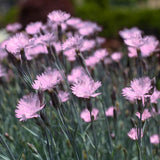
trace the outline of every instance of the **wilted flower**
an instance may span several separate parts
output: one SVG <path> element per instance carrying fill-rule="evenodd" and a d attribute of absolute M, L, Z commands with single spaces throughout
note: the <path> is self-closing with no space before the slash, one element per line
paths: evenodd
<path fill-rule="evenodd" d="M 132 128 L 128 133 L 128 135 L 131 139 L 136 140 L 138 140 L 138 136 L 140 131 L 140 129 L 136 128 Z M 141 128 L 141 139 L 143 136 L 143 132 Z"/>
<path fill-rule="evenodd" d="M 150 143 L 155 144 L 159 144 L 160 142 L 160 138 L 158 134 L 153 134 L 155 135 L 150 136 Z"/>
<path fill-rule="evenodd" d="M 39 90 L 39 89 L 43 91 L 52 89 L 53 88 L 62 80 L 62 77 L 59 71 L 55 69 L 52 69 L 48 68 L 48 70 L 43 73 L 42 74 L 37 76 L 35 81 L 33 82 L 32 87 L 37 90 Z"/>
<path fill-rule="evenodd" d="M 50 13 L 48 15 L 49 20 L 51 20 L 51 21 L 56 23 L 60 23 L 64 22 L 69 19 L 71 15 L 68 13 L 64 12 L 60 10 L 56 10 L 58 11 L 53 11 Z"/>
<path fill-rule="evenodd" d="M 143 113 L 142 114 L 142 121 L 144 121 L 149 118 L 152 117 L 151 113 L 147 110 L 149 109 L 144 109 Z M 137 111 L 136 115 L 140 120 L 140 113 L 138 112 Z"/>
<path fill-rule="evenodd" d="M 116 110 L 116 107 L 110 106 L 105 112 L 106 116 L 109 117 L 113 117 L 114 115 L 114 110 Z"/>
<path fill-rule="evenodd" d="M 123 97 L 124 95 L 126 98 L 127 99 L 133 102 L 133 101 L 138 100 L 142 100 L 144 106 L 145 99 L 146 97 L 150 97 L 149 92 L 152 87 L 151 84 L 151 80 L 147 77 L 141 77 L 143 78 L 135 79 L 132 81 L 131 82 L 131 87 L 127 87 L 122 90 Z"/>
<path fill-rule="evenodd" d="M 102 93 L 95 93 L 96 90 L 101 86 L 101 82 L 97 81 L 98 82 L 94 82 L 94 80 L 85 75 L 86 76 L 82 76 L 76 83 L 75 82 L 71 88 L 72 89 L 72 93 L 76 95 L 78 97 L 85 98 L 89 99 L 91 97 L 95 97 L 101 94 Z"/>
<path fill-rule="evenodd" d="M 41 106 L 40 101 L 37 95 L 37 94 L 31 94 L 27 95 L 23 96 L 24 97 L 20 99 L 18 103 L 17 108 L 15 111 L 17 119 L 18 118 L 20 118 L 20 121 L 24 121 L 31 118 L 38 117 L 40 116 L 36 113 L 39 111 L 43 109 L 44 105 L 42 105 Z"/>
<path fill-rule="evenodd" d="M 7 40 L 6 44 L 6 48 L 8 51 L 9 52 L 13 54 L 21 53 L 19 52 L 24 49 L 28 44 L 29 43 L 29 39 L 26 34 L 22 33 L 17 33 L 16 35 L 12 37 L 8 40 Z"/>
<path fill-rule="evenodd" d="M 99 110 L 95 108 L 92 109 L 91 114 L 90 112 L 87 108 L 85 109 L 81 112 L 80 117 L 86 122 L 91 122 L 91 115 L 94 119 L 95 121 L 97 118 L 97 116 L 99 112 Z"/>
<path fill-rule="evenodd" d="M 6 30 L 9 32 L 15 33 L 22 28 L 22 25 L 21 24 L 16 22 L 17 23 L 9 24 L 6 26 Z"/>
<path fill-rule="evenodd" d="M 26 29 L 25 29 L 28 34 L 33 35 L 41 32 L 40 31 L 40 30 L 42 26 L 42 22 L 33 22 L 35 23 L 31 23 L 27 25 Z"/>
<path fill-rule="evenodd" d="M 68 92 L 60 91 L 58 92 L 58 96 L 60 100 L 60 102 L 66 102 L 69 98 L 69 93 Z"/>

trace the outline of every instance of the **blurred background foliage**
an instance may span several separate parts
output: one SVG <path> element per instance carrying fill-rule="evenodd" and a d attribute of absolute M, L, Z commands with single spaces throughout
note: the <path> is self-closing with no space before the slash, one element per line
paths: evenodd
<path fill-rule="evenodd" d="M 100 35 L 109 38 L 118 38 L 118 31 L 123 28 L 126 27 L 131 27 L 136 26 L 143 30 L 144 30 L 145 33 L 150 34 L 155 34 L 159 39 L 160 37 L 160 23 L 159 19 L 160 15 L 160 1 L 154 0 L 72 0 L 72 2 L 74 13 L 73 11 L 74 16 L 80 17 L 85 20 L 90 20 L 95 21 L 100 25 L 103 27 L 103 31 Z M 0 8 L 0 27 L 4 27 L 6 24 L 11 23 L 17 21 L 20 13 L 20 3 L 22 0 L 18 1 L 14 0 L 1 0 L 0 3 L 1 3 Z"/>

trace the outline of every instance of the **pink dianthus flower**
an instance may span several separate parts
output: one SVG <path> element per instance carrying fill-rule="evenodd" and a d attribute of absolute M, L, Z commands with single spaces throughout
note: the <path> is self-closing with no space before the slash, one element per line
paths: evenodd
<path fill-rule="evenodd" d="M 35 23 L 31 22 L 33 23 L 28 24 L 26 28 L 27 29 L 25 29 L 28 34 L 33 35 L 41 32 L 40 31 L 40 30 L 42 26 L 42 22 L 33 22 Z"/>
<path fill-rule="evenodd" d="M 144 106 L 145 99 L 146 97 L 150 97 L 149 92 L 152 87 L 151 84 L 151 80 L 147 77 L 141 77 L 143 78 L 135 79 L 132 81 L 131 82 L 131 87 L 127 87 L 122 90 L 123 97 L 124 95 L 126 98 L 127 99 L 133 102 L 133 101 L 138 100 L 142 100 L 143 106 Z"/>
<path fill-rule="evenodd" d="M 143 113 L 142 114 L 142 121 L 144 121 L 149 118 L 152 117 L 151 113 L 147 110 L 149 109 L 144 109 Z M 140 120 L 140 113 L 138 112 L 137 111 L 136 115 Z"/>
<path fill-rule="evenodd" d="M 66 102 L 69 98 L 69 93 L 68 92 L 60 91 L 58 92 L 58 96 L 60 100 L 60 102 Z"/>
<path fill-rule="evenodd" d="M 72 89 L 72 93 L 76 95 L 78 97 L 85 98 L 89 99 L 91 97 L 95 97 L 101 94 L 102 93 L 95 93 L 96 90 L 101 86 L 101 82 L 97 81 L 98 82 L 94 82 L 94 80 L 90 78 L 86 75 L 84 76 L 82 76 L 76 83 L 75 82 L 71 88 Z"/>
<path fill-rule="evenodd" d="M 127 136 L 128 134 L 129 138 L 133 139 L 134 140 L 138 140 L 138 137 L 140 130 L 136 128 L 132 128 L 128 133 Z M 143 136 L 143 132 L 141 128 L 141 139 Z M 137 135 L 137 133 L 138 133 L 138 134 Z"/>
<path fill-rule="evenodd" d="M 160 138 L 158 134 L 153 134 L 155 135 L 150 136 L 150 143 L 155 144 L 156 144 L 156 145 L 160 143 Z"/>
<path fill-rule="evenodd" d="M 109 117 L 113 117 L 114 115 L 114 110 L 117 110 L 115 109 L 117 108 L 112 106 L 108 108 L 105 112 L 106 116 Z"/>
<path fill-rule="evenodd" d="M 39 111 L 43 109 L 44 105 L 42 105 L 41 106 L 40 101 L 37 95 L 35 94 L 31 94 L 27 95 L 23 96 L 24 97 L 20 99 L 18 103 L 17 108 L 15 111 L 17 119 L 18 118 L 20 118 L 20 121 L 24 121 L 31 118 L 38 117 L 40 116 L 36 113 Z"/>
<path fill-rule="evenodd" d="M 81 112 L 80 117 L 86 122 L 91 122 L 91 117 L 92 115 L 95 121 L 97 118 L 97 116 L 99 112 L 99 110 L 95 108 L 92 109 L 91 114 L 87 108 L 85 109 Z"/>
<path fill-rule="evenodd" d="M 58 70 L 54 69 L 51 70 L 49 67 L 48 70 L 43 73 L 42 74 L 37 76 L 35 81 L 33 82 L 32 87 L 37 90 L 39 90 L 39 89 L 43 91 L 52 89 L 53 88 L 62 80 L 62 78 L 61 74 Z"/>

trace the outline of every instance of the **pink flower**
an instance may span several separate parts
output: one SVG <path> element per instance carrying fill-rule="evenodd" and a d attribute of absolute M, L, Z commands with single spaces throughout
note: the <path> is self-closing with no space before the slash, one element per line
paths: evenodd
<path fill-rule="evenodd" d="M 114 115 L 114 110 L 117 110 L 115 109 L 117 108 L 112 106 L 108 108 L 105 112 L 106 116 L 109 117 L 113 117 Z"/>
<path fill-rule="evenodd" d="M 21 24 L 16 22 L 17 23 L 9 24 L 6 26 L 6 30 L 9 32 L 15 33 L 22 28 L 22 25 Z"/>
<path fill-rule="evenodd" d="M 60 91 L 58 92 L 58 96 L 61 102 L 66 102 L 69 98 L 69 93 L 68 92 Z"/>
<path fill-rule="evenodd" d="M 71 17 L 73 18 L 68 19 L 66 23 L 71 26 L 74 27 L 78 24 L 82 22 L 83 21 L 79 18 Z"/>
<path fill-rule="evenodd" d="M 128 47 L 129 52 L 128 55 L 130 58 L 137 57 L 137 49 L 132 47 Z"/>
<path fill-rule="evenodd" d="M 158 134 L 153 134 L 155 135 L 150 136 L 150 143 L 155 144 L 156 144 L 156 145 L 160 143 L 160 139 Z"/>
<path fill-rule="evenodd" d="M 100 58 L 99 60 L 98 58 L 94 56 L 91 56 L 86 59 L 85 60 L 86 66 L 88 66 L 92 68 L 94 68 L 96 64 L 100 62 Z"/>
<path fill-rule="evenodd" d="M 52 89 L 53 88 L 62 80 L 62 77 L 59 71 L 55 69 L 52 69 L 48 68 L 47 71 L 46 71 L 40 75 L 37 76 L 35 81 L 33 82 L 32 86 L 35 90 L 39 90 L 39 89 L 43 91 Z"/>
<path fill-rule="evenodd" d="M 56 10 L 58 11 L 53 11 L 50 13 L 48 15 L 49 20 L 51 20 L 51 21 L 59 24 L 60 23 L 64 22 L 69 19 L 71 15 L 68 13 L 64 12 L 60 10 Z"/>
<path fill-rule="evenodd" d="M 97 59 L 102 60 L 108 55 L 108 53 L 106 49 L 99 49 L 95 51 L 94 54 L 94 55 Z"/>
<path fill-rule="evenodd" d="M 135 79 L 132 81 L 131 82 L 131 87 L 127 87 L 122 90 L 123 97 L 124 95 L 128 100 L 133 102 L 134 101 L 138 100 L 142 100 L 143 105 L 144 107 L 144 102 L 146 97 L 150 97 L 149 92 L 152 87 L 151 84 L 151 80 L 147 77 L 141 77 L 143 78 Z"/>
<path fill-rule="evenodd" d="M 122 53 L 118 52 L 114 52 L 111 56 L 112 60 L 118 62 L 119 62 L 122 57 Z"/>
<path fill-rule="evenodd" d="M 33 22 L 35 23 L 31 23 L 27 25 L 26 29 L 25 29 L 28 34 L 33 35 L 41 32 L 40 31 L 40 30 L 42 26 L 42 22 Z"/>
<path fill-rule="evenodd" d="M 142 114 L 142 121 L 144 121 L 149 118 L 152 117 L 151 113 L 147 110 L 149 109 L 144 109 L 143 113 Z M 136 115 L 140 120 L 140 113 L 138 112 L 137 111 Z"/>
<path fill-rule="evenodd" d="M 85 98 L 89 99 L 91 97 L 95 97 L 101 94 L 102 93 L 95 93 L 96 90 L 101 86 L 101 82 L 98 81 L 96 82 L 87 76 L 85 75 L 86 76 L 82 76 L 76 83 L 75 82 L 71 88 L 72 89 L 72 93 L 76 95 L 78 97 Z"/>
<path fill-rule="evenodd" d="M 70 76 L 69 74 L 67 78 L 70 83 L 74 83 L 78 82 L 79 79 L 84 75 L 86 75 L 85 70 L 81 67 L 79 66 L 73 69 L 72 70 Z"/>
<path fill-rule="evenodd" d="M 143 32 L 136 27 L 132 27 L 134 28 L 128 29 L 126 28 L 120 31 L 119 32 L 120 36 L 124 39 L 126 39 L 130 38 L 134 35 L 139 35 Z"/>
<path fill-rule="evenodd" d="M 35 45 L 32 47 L 27 47 L 25 48 L 25 52 L 27 59 L 27 60 L 31 60 L 36 57 L 40 54 L 48 54 L 48 52 L 46 46 L 44 45 L 38 44 L 40 45 Z"/>
<path fill-rule="evenodd" d="M 159 43 L 158 39 L 157 41 L 156 38 L 153 36 L 146 36 L 145 39 L 146 39 L 144 45 L 143 44 L 140 48 L 142 55 L 142 57 L 147 57 L 151 55 L 155 50 L 157 46 Z"/>
<path fill-rule="evenodd" d="M 150 97 L 151 104 L 152 103 L 153 103 L 157 104 L 157 101 L 160 97 L 160 91 L 159 91 L 155 89 L 153 93 Z"/>
<path fill-rule="evenodd" d="M 76 54 L 75 49 L 70 49 L 65 51 L 64 52 L 65 57 L 66 56 L 69 61 L 75 61 L 76 59 Z"/>
<path fill-rule="evenodd" d="M 107 65 L 111 64 L 112 63 L 112 59 L 108 57 L 107 56 L 104 60 L 104 64 Z"/>
<path fill-rule="evenodd" d="M 97 118 L 97 116 L 99 112 L 99 110 L 95 108 L 92 109 L 91 114 L 87 108 L 85 109 L 81 112 L 80 117 L 86 122 L 91 122 L 91 116 L 95 117 L 94 118 L 95 121 Z"/>
<path fill-rule="evenodd" d="M 128 133 L 129 138 L 133 139 L 134 140 L 138 140 L 138 137 L 137 132 L 139 135 L 140 130 L 136 128 L 132 128 Z M 143 132 L 141 128 L 141 139 L 143 136 Z"/>
<path fill-rule="evenodd" d="M 22 50 L 28 45 L 29 41 L 29 40 L 26 34 L 22 33 L 17 33 L 16 35 L 12 37 L 8 40 L 7 39 L 6 48 L 8 51 L 9 52 L 13 54 L 17 54 L 17 53 L 19 54 L 21 50 Z"/>
<path fill-rule="evenodd" d="M 17 119 L 18 118 L 20 118 L 20 121 L 24 121 L 31 118 L 38 117 L 40 116 L 36 113 L 39 111 L 43 109 L 44 105 L 41 106 L 40 101 L 37 95 L 35 94 L 30 94 L 28 95 L 22 96 L 24 97 L 20 99 L 18 103 L 17 108 L 15 111 Z"/>
<path fill-rule="evenodd" d="M 84 52 L 85 51 L 89 51 L 95 47 L 96 43 L 94 40 L 84 40 L 82 44 L 82 48 L 81 46 L 80 51 Z"/>
<path fill-rule="evenodd" d="M 83 42 L 83 37 L 76 35 L 76 36 L 68 38 L 63 44 L 62 49 L 63 47 L 63 50 L 73 49 L 78 50 L 80 50 L 82 46 Z"/>

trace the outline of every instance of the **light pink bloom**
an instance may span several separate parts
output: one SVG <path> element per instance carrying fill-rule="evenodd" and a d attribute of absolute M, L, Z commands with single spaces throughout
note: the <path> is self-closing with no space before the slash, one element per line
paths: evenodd
<path fill-rule="evenodd" d="M 42 74 L 37 76 L 35 81 L 33 82 L 32 86 L 35 90 L 39 90 L 39 89 L 43 91 L 52 89 L 53 88 L 62 80 L 62 77 L 59 71 L 55 69 L 52 69 L 48 68 L 48 70 L 43 73 Z"/>
<path fill-rule="evenodd" d="M 91 97 L 95 97 L 101 94 L 102 93 L 95 93 L 96 90 L 101 86 L 101 82 L 97 81 L 98 82 L 94 82 L 94 80 L 85 75 L 86 76 L 81 77 L 78 82 L 74 83 L 72 87 L 71 86 L 72 92 L 72 93 L 76 95 L 76 96 L 81 98 L 85 98 L 89 99 Z"/>
<path fill-rule="evenodd" d="M 124 39 L 126 39 L 130 38 L 134 35 L 139 35 L 143 32 L 136 27 L 132 27 L 134 28 L 128 29 L 126 28 L 120 31 L 119 32 L 120 36 Z"/>
<path fill-rule="evenodd" d="M 105 112 L 106 116 L 109 117 L 113 117 L 114 115 L 114 110 L 117 110 L 115 109 L 117 108 L 112 106 L 108 108 Z"/>
<path fill-rule="evenodd" d="M 8 51 L 9 52 L 13 54 L 17 54 L 17 53 L 19 54 L 21 50 L 22 50 L 28 45 L 29 41 L 29 39 L 26 34 L 22 33 L 17 33 L 16 35 L 12 37 L 8 40 L 7 39 L 6 48 Z"/>
<path fill-rule="evenodd" d="M 149 109 L 144 109 L 143 113 L 142 114 L 142 121 L 144 121 L 149 118 L 152 117 L 151 113 L 147 110 Z M 138 112 L 137 111 L 136 115 L 140 120 L 140 113 Z"/>
<path fill-rule="evenodd" d="M 138 137 L 140 130 L 136 128 L 132 128 L 128 133 L 129 138 L 133 139 L 134 140 L 138 140 Z M 143 132 L 141 128 L 141 139 L 143 136 Z M 138 136 L 137 134 L 138 132 Z"/>
<path fill-rule="evenodd" d="M 40 31 L 40 30 L 42 26 L 42 22 L 33 22 L 35 23 L 31 22 L 33 23 L 28 24 L 26 28 L 27 29 L 25 29 L 28 34 L 33 35 L 41 32 Z"/>
<path fill-rule="evenodd" d="M 112 59 L 108 57 L 107 56 L 104 60 L 104 64 L 107 65 L 112 63 Z"/>
<path fill-rule="evenodd" d="M 59 24 L 60 23 L 64 22 L 69 19 L 71 15 L 68 13 L 64 12 L 60 10 L 55 10 L 57 11 L 53 11 L 50 13 L 48 15 L 49 20 L 51 20 L 51 21 Z"/>
<path fill-rule="evenodd" d="M 66 56 L 69 61 L 75 61 L 76 59 L 76 54 L 75 49 L 70 49 L 65 51 L 64 52 L 65 57 Z"/>
<path fill-rule="evenodd" d="M 102 60 L 108 55 L 108 53 L 106 49 L 99 49 L 95 51 L 94 54 L 94 55 L 97 59 Z"/>
<path fill-rule="evenodd" d="M 153 134 L 155 135 L 150 136 L 150 143 L 155 144 L 156 144 L 156 145 L 160 143 L 160 138 L 158 134 Z"/>
<path fill-rule="evenodd" d="M 43 109 L 44 107 L 44 105 L 41 106 L 40 101 L 37 95 L 35 94 L 31 94 L 27 95 L 23 96 L 24 97 L 20 99 L 18 103 L 17 108 L 15 111 L 17 119 L 18 118 L 20 118 L 20 121 L 24 121 L 31 118 L 38 117 L 40 116 L 36 113 L 39 111 Z"/>
<path fill-rule="evenodd" d="M 151 104 L 152 103 L 153 103 L 157 104 L 157 101 L 160 97 L 160 91 L 159 91 L 155 89 L 153 93 L 150 97 Z"/>
<path fill-rule="evenodd" d="M 132 47 L 128 47 L 129 52 L 128 55 L 130 58 L 137 57 L 137 49 Z"/>
<path fill-rule="evenodd" d="M 45 45 L 42 45 L 38 44 L 40 45 L 35 45 L 32 47 L 26 47 L 25 50 L 25 54 L 27 58 L 27 60 L 31 60 L 36 57 L 40 54 L 48 54 L 48 51 Z"/>
<path fill-rule="evenodd" d="M 76 36 L 68 38 L 63 44 L 62 49 L 63 47 L 63 50 L 73 49 L 78 50 L 80 50 L 82 46 L 83 42 L 83 37 L 76 35 Z"/>
<path fill-rule="evenodd" d="M 6 30 L 9 32 L 15 33 L 22 28 L 22 25 L 21 24 L 16 22 L 17 23 L 9 24 L 6 26 Z"/>
<path fill-rule="evenodd" d="M 83 67 L 78 66 L 78 67 L 72 69 L 71 74 L 67 76 L 67 78 L 70 83 L 74 83 L 78 82 L 79 79 L 84 75 L 86 75 L 85 70 L 84 71 Z"/>
<path fill-rule="evenodd" d="M 120 52 L 114 52 L 111 56 L 112 60 L 118 62 L 120 61 L 122 57 L 122 53 Z"/>
<path fill-rule="evenodd" d="M 62 47 L 61 43 L 57 42 L 53 42 L 53 44 L 51 45 L 53 45 L 55 49 L 57 54 L 58 54 L 62 51 Z"/>
<path fill-rule="evenodd" d="M 73 27 L 74 27 L 78 24 L 82 22 L 83 21 L 79 18 L 71 17 L 73 18 L 68 19 L 66 23 L 67 24 Z"/>
<path fill-rule="evenodd" d="M 96 44 L 95 40 L 84 40 L 82 44 L 82 48 L 81 46 L 80 51 L 83 51 L 81 52 L 85 51 L 89 51 L 94 48 Z"/>
<path fill-rule="evenodd" d="M 139 35 L 131 35 L 133 36 L 129 38 L 124 40 L 125 44 L 129 46 L 134 47 L 138 49 L 143 46 L 146 42 L 146 39 L 142 37 L 142 36 L 138 34 Z"/>
<path fill-rule="evenodd" d="M 99 59 L 93 55 L 94 56 L 91 56 L 86 59 L 85 60 L 86 66 L 88 66 L 92 68 L 94 68 L 96 64 L 100 62 L 100 59 Z"/>
<path fill-rule="evenodd" d="M 80 117 L 86 122 L 91 122 L 91 116 L 95 117 L 94 118 L 95 121 L 97 118 L 97 116 L 99 112 L 99 110 L 95 108 L 92 109 L 91 114 L 87 108 L 85 109 L 81 112 Z"/>
<path fill-rule="evenodd" d="M 142 57 L 148 57 L 149 56 L 154 52 L 156 48 L 159 43 L 159 41 L 153 36 L 147 36 L 144 38 L 145 40 L 144 46 L 143 44 L 140 48 L 142 55 Z"/>
<path fill-rule="evenodd" d="M 130 101 L 142 100 L 143 106 L 144 106 L 145 99 L 146 97 L 150 97 L 150 95 L 148 95 L 151 88 L 152 88 L 151 83 L 151 82 L 150 78 L 146 77 L 141 77 L 143 78 L 135 79 L 132 81 L 131 82 L 131 87 L 127 87 L 122 90 L 123 97 L 124 95 L 126 98 L 127 99 Z"/>
<path fill-rule="evenodd" d="M 58 92 L 58 96 L 61 102 L 66 102 L 69 98 L 69 93 L 68 92 L 60 91 Z"/>

